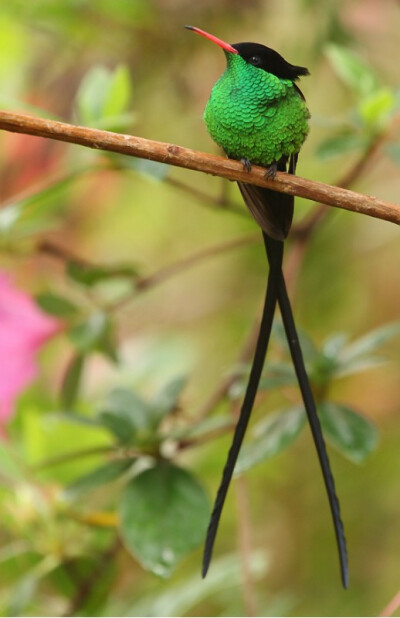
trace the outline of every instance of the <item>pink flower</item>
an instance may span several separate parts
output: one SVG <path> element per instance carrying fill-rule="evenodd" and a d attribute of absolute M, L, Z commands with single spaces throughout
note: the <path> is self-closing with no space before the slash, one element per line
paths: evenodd
<path fill-rule="evenodd" d="M 37 374 L 36 354 L 41 346 L 60 329 L 59 323 L 42 312 L 28 295 L 14 287 L 8 276 L 0 272 L 0 424 L 4 424 L 14 413 L 15 401 L 18 396 L 35 378 Z"/>

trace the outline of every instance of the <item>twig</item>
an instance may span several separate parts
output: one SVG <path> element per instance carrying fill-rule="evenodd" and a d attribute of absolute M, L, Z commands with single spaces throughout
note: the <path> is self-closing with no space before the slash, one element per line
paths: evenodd
<path fill-rule="evenodd" d="M 73 616 L 78 613 L 91 593 L 93 589 L 99 582 L 104 573 L 110 565 L 113 559 L 121 547 L 121 543 L 118 537 L 98 558 L 90 574 L 79 583 L 77 590 L 74 596 L 71 600 L 67 610 L 63 616 Z"/>
<path fill-rule="evenodd" d="M 159 284 L 181 272 L 207 259 L 228 251 L 254 243 L 260 242 L 260 234 L 253 233 L 242 237 L 213 245 L 190 255 L 172 264 L 161 269 L 150 275 L 137 279 L 135 283 L 137 289 L 141 290 L 145 290 L 157 284 Z"/>
<path fill-rule="evenodd" d="M 67 124 L 52 120 L 39 118 L 27 115 L 4 111 L 0 111 L 0 129 L 58 140 L 93 148 L 152 160 L 207 173 L 272 189 L 276 191 L 298 196 L 332 206 L 364 214 L 400 224 L 400 206 L 371 196 L 362 195 L 351 191 L 284 173 L 278 172 L 274 180 L 266 179 L 264 167 L 253 166 L 251 173 L 246 171 L 240 162 L 209 154 L 196 151 L 180 146 L 127 135 Z"/>
<path fill-rule="evenodd" d="M 381 617 L 388 617 L 393 615 L 396 610 L 400 607 L 400 591 L 398 591 L 391 601 L 388 604 L 381 612 L 379 615 Z"/>
<path fill-rule="evenodd" d="M 208 193 L 199 189 L 192 185 L 187 184 L 175 178 L 169 176 L 164 179 L 164 183 L 185 193 L 200 200 L 204 204 L 208 205 L 214 209 L 224 209 L 234 213 L 248 218 L 249 216 L 247 209 L 241 207 L 233 201 L 230 201 L 224 193 L 219 196 L 212 196 Z M 223 184 L 224 188 L 226 187 L 226 183 Z"/>
<path fill-rule="evenodd" d="M 243 597 L 245 613 L 246 616 L 258 616 L 256 592 L 251 569 L 251 555 L 252 551 L 251 540 L 251 524 L 247 478 L 243 474 L 235 480 L 236 505 L 238 525 L 239 549 L 241 560 L 243 583 Z"/>
<path fill-rule="evenodd" d="M 65 453 L 45 460 L 39 463 L 34 466 L 34 470 L 38 471 L 55 465 L 60 465 L 74 460 L 78 458 L 96 456 L 94 455 L 108 454 L 116 451 L 115 446 L 102 446 L 100 447 L 94 447 L 78 451 L 74 451 Z"/>

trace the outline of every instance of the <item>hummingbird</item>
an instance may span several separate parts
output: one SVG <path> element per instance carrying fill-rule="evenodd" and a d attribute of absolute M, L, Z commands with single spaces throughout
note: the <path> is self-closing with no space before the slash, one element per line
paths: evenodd
<path fill-rule="evenodd" d="M 252 164 L 266 167 L 266 178 L 274 178 L 277 171 L 295 173 L 299 151 L 308 134 L 310 114 L 304 96 L 296 82 L 301 77 L 310 74 L 307 68 L 291 64 L 276 51 L 261 44 L 250 42 L 230 44 L 196 27 L 185 26 L 189 29 L 218 45 L 226 55 L 226 69 L 214 85 L 204 111 L 204 120 L 210 136 L 223 150 L 229 158 L 241 161 L 246 170 L 250 172 Z M 290 230 L 294 208 L 295 197 L 239 181 L 238 187 L 248 209 L 261 229 L 269 266 L 268 278 L 261 322 L 250 374 L 240 413 L 209 522 L 204 548 L 202 573 L 204 578 L 209 568 L 218 527 L 225 500 L 253 407 L 268 347 L 276 305 L 279 307 L 290 352 L 319 461 L 330 507 L 338 550 L 342 584 L 347 589 L 349 576 L 346 543 L 338 498 L 314 398 L 306 370 L 282 269 L 284 242 Z"/>

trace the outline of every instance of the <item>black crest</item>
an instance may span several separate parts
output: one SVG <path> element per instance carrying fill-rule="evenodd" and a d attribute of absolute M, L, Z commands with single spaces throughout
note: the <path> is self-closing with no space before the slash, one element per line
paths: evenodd
<path fill-rule="evenodd" d="M 309 73 L 308 69 L 304 67 L 293 65 L 286 61 L 279 53 L 272 49 L 261 44 L 248 42 L 240 42 L 232 45 L 238 52 L 241 57 L 247 62 L 272 74 L 281 79 L 289 79 L 293 81 L 297 79 L 301 76 L 308 75 Z"/>

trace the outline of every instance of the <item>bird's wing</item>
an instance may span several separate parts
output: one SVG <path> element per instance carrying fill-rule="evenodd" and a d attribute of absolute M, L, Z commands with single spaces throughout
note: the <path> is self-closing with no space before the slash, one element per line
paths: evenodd
<path fill-rule="evenodd" d="M 291 226 L 294 208 L 294 196 L 274 191 L 270 189 L 260 187 L 242 182 L 237 182 L 243 198 L 252 215 L 258 224 L 267 235 L 276 240 L 284 240 L 287 236 Z M 297 155 L 290 155 L 288 172 L 295 173 L 297 159 Z M 278 171 L 286 171 L 286 161 L 282 160 L 278 162 Z"/>

